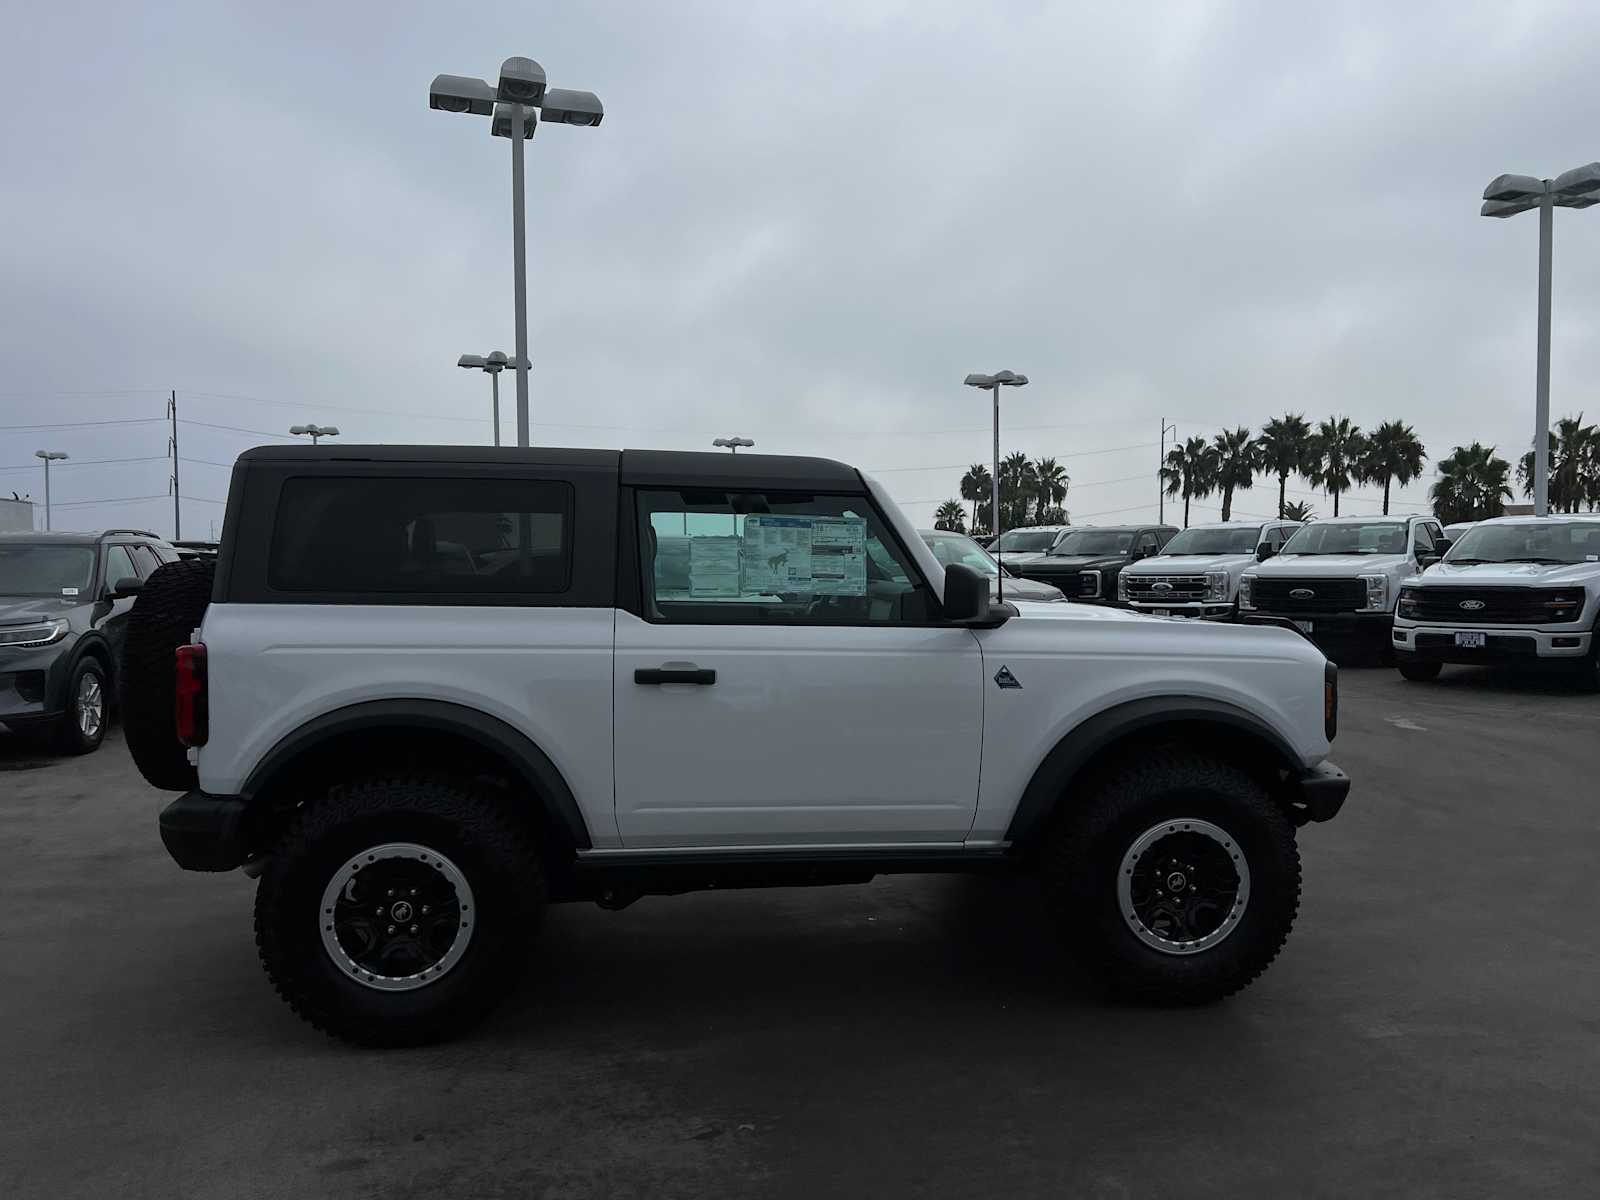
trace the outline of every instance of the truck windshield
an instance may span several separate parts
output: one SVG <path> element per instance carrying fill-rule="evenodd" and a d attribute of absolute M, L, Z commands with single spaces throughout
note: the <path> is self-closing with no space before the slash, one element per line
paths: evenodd
<path fill-rule="evenodd" d="M 1452 564 L 1531 562 L 1557 564 L 1600 562 L 1600 520 L 1594 521 L 1539 521 L 1478 525 L 1466 531 L 1446 555 L 1445 561 Z"/>
<path fill-rule="evenodd" d="M 1259 538 L 1259 530 L 1254 527 L 1221 529 L 1190 528 L 1175 535 L 1160 552 L 1161 555 L 1213 555 L 1250 554 L 1254 552 Z"/>
<path fill-rule="evenodd" d="M 939 532 L 923 533 L 923 538 L 941 565 L 961 564 L 995 578 L 999 573 L 995 560 L 970 538 L 964 535 Z"/>
<path fill-rule="evenodd" d="M 1320 522 L 1302 527 L 1282 548 L 1281 555 L 1350 555 L 1405 554 L 1408 548 L 1408 527 L 1405 522 L 1387 521 L 1366 522 Z"/>
<path fill-rule="evenodd" d="M 1002 535 L 996 549 L 1002 553 L 1037 553 L 1047 551 L 1058 535 L 1057 531 L 1050 530 L 1040 531 L 1029 531 L 1019 530 L 1008 532 Z"/>
<path fill-rule="evenodd" d="M 1083 530 L 1070 534 L 1050 552 L 1053 556 L 1074 556 L 1121 553 L 1126 551 L 1132 543 L 1133 533 L 1129 531 L 1103 530 Z"/>
<path fill-rule="evenodd" d="M 53 596 L 87 594 L 92 582 L 95 564 L 95 550 L 88 546 L 0 543 L 0 596 Z"/>

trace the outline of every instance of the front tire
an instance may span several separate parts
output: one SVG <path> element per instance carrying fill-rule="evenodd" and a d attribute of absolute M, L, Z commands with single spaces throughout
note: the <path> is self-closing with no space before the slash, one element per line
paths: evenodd
<path fill-rule="evenodd" d="M 426 1044 L 461 1033 L 481 1019 L 509 992 L 520 972 L 544 907 L 545 887 L 539 857 L 526 830 L 472 783 L 449 778 L 372 778 L 335 791 L 300 810 L 259 880 L 255 911 L 256 940 L 264 968 L 283 999 L 310 1024 L 344 1040 L 375 1047 Z"/>
<path fill-rule="evenodd" d="M 56 731 L 55 744 L 62 753 L 73 755 L 88 754 L 98 749 L 104 738 L 109 716 L 109 689 L 105 670 L 98 660 L 86 654 L 74 668 L 68 680 L 64 712 Z"/>
<path fill-rule="evenodd" d="M 1300 864 L 1292 823 L 1255 780 L 1232 765 L 1197 754 L 1173 750 L 1124 767 L 1107 777 L 1083 807 L 1058 827 L 1044 859 L 1046 889 L 1070 949 L 1124 995 L 1166 1003 L 1211 1003 L 1245 987 L 1272 963 L 1292 928 L 1300 898 Z"/>
<path fill-rule="evenodd" d="M 1436 661 L 1408 661 L 1402 657 L 1396 664 L 1399 672 L 1404 679 L 1413 682 L 1429 682 L 1437 679 L 1441 675 L 1442 664 Z"/>

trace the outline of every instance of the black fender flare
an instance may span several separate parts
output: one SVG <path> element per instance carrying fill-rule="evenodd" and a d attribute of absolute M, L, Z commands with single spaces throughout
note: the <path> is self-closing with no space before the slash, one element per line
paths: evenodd
<path fill-rule="evenodd" d="M 255 766 L 239 791 L 247 805 L 283 771 L 301 756 L 338 737 L 366 730 L 413 730 L 448 733 L 469 740 L 505 758 L 533 792 L 557 828 L 564 831 L 577 849 L 591 849 L 591 837 L 571 788 L 549 756 L 525 734 L 499 718 L 467 706 L 444 701 L 421 699 L 386 699 L 353 704 L 317 716 L 283 737 Z"/>
<path fill-rule="evenodd" d="M 1195 697 L 1153 697 L 1120 703 L 1089 718 L 1064 735 L 1040 763 L 1023 792 L 1005 835 L 1016 846 L 1043 830 L 1055 806 L 1076 774 L 1104 748 L 1139 730 L 1168 725 L 1225 727 L 1257 742 L 1274 757 L 1273 765 L 1291 771 L 1303 764 L 1291 745 L 1266 722 L 1241 707 L 1224 701 Z"/>
<path fill-rule="evenodd" d="M 107 674 L 106 682 L 110 697 L 115 697 L 120 671 L 119 657 L 114 651 L 108 639 L 96 629 L 81 634 L 75 639 L 65 666 L 64 681 L 69 679 L 85 655 L 93 653 L 104 664 Z"/>

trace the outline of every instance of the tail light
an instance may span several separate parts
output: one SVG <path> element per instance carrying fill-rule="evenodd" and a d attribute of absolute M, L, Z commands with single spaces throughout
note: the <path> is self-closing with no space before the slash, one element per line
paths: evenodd
<path fill-rule="evenodd" d="M 176 656 L 175 724 L 178 741 L 186 747 L 199 747 L 204 745 L 208 738 L 207 660 L 205 647 L 202 643 L 177 647 Z"/>
<path fill-rule="evenodd" d="M 1328 741 L 1333 741 L 1337 734 L 1339 697 L 1338 692 L 1338 668 L 1331 660 L 1325 664 L 1324 692 L 1324 705 L 1325 735 Z"/>

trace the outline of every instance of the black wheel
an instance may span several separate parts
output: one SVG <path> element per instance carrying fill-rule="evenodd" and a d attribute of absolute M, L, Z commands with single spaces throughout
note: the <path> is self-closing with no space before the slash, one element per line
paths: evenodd
<path fill-rule="evenodd" d="M 333 1036 L 376 1047 L 421 1044 L 458 1034 L 480 1019 L 509 991 L 519 974 L 544 907 L 544 873 L 528 832 L 467 781 L 439 778 L 377 778 L 354 783 L 300 809 L 260 878 L 255 905 L 256 940 L 263 965 L 280 994 L 302 1018 Z"/>
<path fill-rule="evenodd" d="M 1284 943 L 1298 911 L 1300 864 L 1292 823 L 1255 780 L 1232 765 L 1175 750 L 1115 771 L 1054 835 L 1044 861 L 1046 887 L 1070 948 L 1123 993 L 1158 1002 L 1194 1004 L 1216 1001 L 1246 986 L 1272 962 Z"/>
<path fill-rule="evenodd" d="M 182 560 L 160 566 L 146 581 L 129 615 L 119 680 L 119 707 L 126 740 L 136 765 L 151 786 L 178 791 L 197 787 L 196 771 L 177 737 L 175 725 L 176 648 L 189 642 L 193 630 L 200 624 L 211 596 L 215 565 L 213 560 Z"/>
<path fill-rule="evenodd" d="M 102 743 L 109 717 L 109 689 L 105 669 L 97 659 L 86 654 L 75 666 L 68 681 L 63 715 L 56 729 L 54 742 L 62 753 L 78 755 L 94 752 Z"/>
<path fill-rule="evenodd" d="M 1417 661 L 1400 658 L 1396 664 L 1402 677 L 1408 681 L 1425 682 L 1436 680 L 1442 671 L 1442 664 L 1436 661 Z"/>

